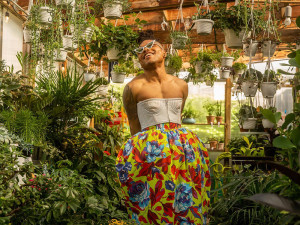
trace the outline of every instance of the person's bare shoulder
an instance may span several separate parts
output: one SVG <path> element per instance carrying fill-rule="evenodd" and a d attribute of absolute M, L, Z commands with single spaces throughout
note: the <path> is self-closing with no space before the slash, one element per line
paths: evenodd
<path fill-rule="evenodd" d="M 145 79 L 144 74 L 142 74 L 134 78 L 127 84 L 133 92 L 137 91 L 137 89 L 141 88 L 141 87 L 144 83 Z"/>
<path fill-rule="evenodd" d="M 171 80 L 172 78 L 174 82 L 179 86 L 184 89 L 186 89 L 188 86 L 187 82 L 175 76 L 171 75 L 170 74 Z"/>

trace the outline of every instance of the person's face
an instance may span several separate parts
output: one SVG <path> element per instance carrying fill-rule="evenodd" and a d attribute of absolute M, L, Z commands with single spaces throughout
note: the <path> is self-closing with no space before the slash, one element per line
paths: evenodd
<path fill-rule="evenodd" d="M 150 69 L 154 67 L 163 62 L 165 57 L 166 57 L 166 53 L 159 42 L 155 41 L 152 47 L 153 48 L 144 48 L 144 49 L 141 53 L 137 53 L 139 61 L 144 69 Z M 154 40 L 144 40 L 140 45 L 142 48 Z"/>

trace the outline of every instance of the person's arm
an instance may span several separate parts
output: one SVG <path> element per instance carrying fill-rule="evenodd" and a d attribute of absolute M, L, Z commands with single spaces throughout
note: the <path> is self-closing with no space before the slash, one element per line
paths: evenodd
<path fill-rule="evenodd" d="M 141 131 L 141 126 L 138 117 L 137 108 L 137 104 L 134 98 L 131 90 L 128 84 L 127 84 L 124 89 L 123 94 L 123 104 L 126 111 L 129 122 L 131 135 L 133 135 Z"/>

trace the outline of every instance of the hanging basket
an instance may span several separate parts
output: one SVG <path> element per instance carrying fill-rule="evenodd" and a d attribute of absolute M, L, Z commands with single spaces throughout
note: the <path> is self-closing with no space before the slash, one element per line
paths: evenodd
<path fill-rule="evenodd" d="M 271 42 L 271 43 L 268 41 L 264 41 L 262 45 L 262 52 L 264 57 L 273 57 L 274 53 L 275 53 L 276 47 L 277 46 L 276 42 Z"/>
<path fill-rule="evenodd" d="M 197 34 L 202 35 L 207 35 L 211 34 L 213 25 L 214 23 L 214 21 L 210 19 L 199 19 L 194 21 L 197 33 Z"/>
<path fill-rule="evenodd" d="M 182 121 L 182 123 L 187 124 L 195 124 L 195 122 L 196 122 L 194 118 L 183 118 Z"/>
<path fill-rule="evenodd" d="M 246 81 L 242 83 L 241 87 L 243 94 L 244 92 L 245 97 L 254 97 L 256 94 L 258 86 L 258 84 L 252 81 Z"/>
<path fill-rule="evenodd" d="M 96 77 L 97 76 L 93 73 L 84 73 L 84 80 L 87 82 L 91 81 L 95 81 Z"/>
<path fill-rule="evenodd" d="M 251 49 L 250 50 L 250 45 L 249 43 L 243 44 L 243 48 L 245 55 L 246 56 L 250 57 L 250 53 L 251 51 L 251 56 L 254 57 L 257 51 L 259 44 L 259 42 L 257 41 L 252 41 Z"/>
<path fill-rule="evenodd" d="M 257 118 L 248 118 L 247 120 L 243 121 L 243 123 L 242 128 L 246 130 L 251 130 L 256 128 L 257 120 Z"/>
<path fill-rule="evenodd" d="M 232 66 L 234 59 L 233 57 L 221 57 L 221 66 L 224 67 L 232 67 Z"/>
<path fill-rule="evenodd" d="M 229 48 L 237 49 L 241 49 L 243 46 L 243 40 L 249 35 L 245 35 L 246 30 L 245 29 L 241 29 L 243 30 L 239 32 L 239 35 L 236 35 L 235 31 L 231 29 L 224 29 L 225 40 L 226 44 Z"/>
<path fill-rule="evenodd" d="M 220 70 L 220 79 L 226 79 L 230 77 L 230 72 L 232 71 L 228 70 Z"/>
<path fill-rule="evenodd" d="M 106 96 L 108 92 L 109 85 L 100 85 L 98 88 L 98 94 L 101 96 Z"/>
<path fill-rule="evenodd" d="M 65 37 L 64 35 L 62 39 L 63 43 L 63 48 L 66 50 L 71 51 L 77 49 L 77 45 L 73 40 L 73 36 L 71 35 L 65 35 Z"/>
<path fill-rule="evenodd" d="M 67 51 L 65 49 L 61 48 L 62 49 L 56 49 L 55 52 L 55 56 L 54 60 L 58 62 L 64 62 L 66 59 L 67 55 Z"/>
<path fill-rule="evenodd" d="M 112 82 L 115 83 L 124 83 L 125 77 L 126 74 L 124 73 L 117 73 L 113 71 L 111 72 L 112 78 Z"/>
<path fill-rule="evenodd" d="M 165 66 L 165 70 L 167 74 L 171 74 L 172 75 L 176 73 L 176 69 L 175 69 L 171 67 Z"/>
<path fill-rule="evenodd" d="M 134 68 L 141 69 L 142 69 L 142 67 L 138 59 L 134 58 L 133 60 Z"/>
<path fill-rule="evenodd" d="M 31 30 L 25 27 L 23 30 L 24 42 L 27 43 L 31 43 Z"/>
<path fill-rule="evenodd" d="M 197 73 L 201 73 L 202 71 L 202 63 L 204 62 L 200 61 L 196 61 L 195 66 L 195 72 Z"/>
<path fill-rule="evenodd" d="M 262 82 L 260 86 L 261 91 L 264 98 L 273 98 L 276 93 L 277 89 L 277 83 L 275 82 Z"/>
<path fill-rule="evenodd" d="M 231 81 L 233 83 L 237 83 L 238 79 L 239 79 L 239 75 L 235 74 L 236 75 L 230 75 Z"/>
<path fill-rule="evenodd" d="M 243 69 L 238 70 L 234 69 L 235 74 L 238 75 L 241 75 L 246 71 Z M 238 77 L 239 76 L 237 76 L 237 77 Z"/>
<path fill-rule="evenodd" d="M 207 86 L 213 87 L 211 86 L 213 86 L 211 80 L 207 80 L 205 81 L 206 85 Z"/>
<path fill-rule="evenodd" d="M 274 128 L 275 124 L 270 121 L 267 119 L 262 119 L 262 123 L 263 127 L 267 129 Z"/>
<path fill-rule="evenodd" d="M 172 38 L 172 45 L 174 49 L 184 49 L 186 45 L 188 38 L 188 36 L 184 35 L 180 36 L 176 36 L 176 38 Z"/>
<path fill-rule="evenodd" d="M 122 6 L 121 2 L 117 1 L 114 2 L 104 3 L 103 7 L 104 13 L 104 17 L 108 19 L 119 19 L 122 15 Z"/>
<path fill-rule="evenodd" d="M 117 60 L 119 59 L 119 55 L 118 57 L 120 51 L 114 47 L 113 48 L 109 48 L 107 51 L 107 56 L 109 60 Z"/>
<path fill-rule="evenodd" d="M 82 34 L 82 39 L 86 41 L 88 43 L 92 42 L 91 41 L 91 40 L 94 30 L 92 27 L 87 27 L 83 33 Z"/>
<path fill-rule="evenodd" d="M 51 7 L 43 6 L 45 7 L 41 7 L 39 8 L 40 22 L 42 24 L 51 24 L 52 22 L 52 9 L 49 8 Z"/>

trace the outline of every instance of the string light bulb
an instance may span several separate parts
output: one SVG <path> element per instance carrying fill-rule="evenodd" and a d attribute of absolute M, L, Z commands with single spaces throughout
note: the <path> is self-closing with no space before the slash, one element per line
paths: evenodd
<path fill-rule="evenodd" d="M 285 18 L 284 22 L 283 22 L 285 26 L 289 26 L 291 23 L 292 9 L 292 7 L 290 6 L 286 6 L 285 11 Z"/>
<path fill-rule="evenodd" d="M 5 15 L 5 22 L 8 23 L 10 15 L 9 16 L 9 12 L 6 12 Z"/>

